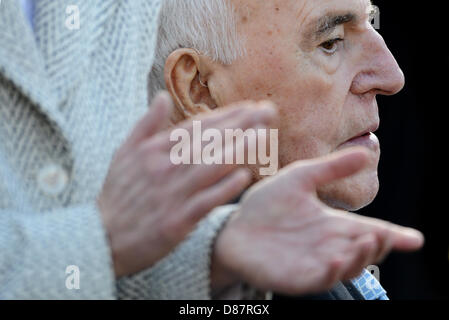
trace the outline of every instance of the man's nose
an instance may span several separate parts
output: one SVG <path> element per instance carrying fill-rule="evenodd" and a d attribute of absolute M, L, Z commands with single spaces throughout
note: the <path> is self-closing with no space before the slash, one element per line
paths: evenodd
<path fill-rule="evenodd" d="M 405 80 L 404 75 L 397 62 L 385 43 L 385 42 L 379 33 L 372 29 L 369 35 L 363 39 L 362 67 L 360 72 L 354 78 L 351 90 L 354 94 L 363 94 L 369 92 L 373 92 L 377 94 L 388 95 L 393 95 L 401 91 L 405 84 Z"/>

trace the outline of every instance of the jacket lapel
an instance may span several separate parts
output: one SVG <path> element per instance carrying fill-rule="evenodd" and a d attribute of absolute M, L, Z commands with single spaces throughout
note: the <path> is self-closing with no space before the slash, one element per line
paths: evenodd
<path fill-rule="evenodd" d="M 101 36 L 108 18 L 113 14 L 120 2 L 115 0 L 106 0 L 96 1 L 94 6 L 90 0 L 35 0 L 34 25 L 34 33 L 24 15 L 19 0 L 2 0 L 0 7 L 0 74 L 14 83 L 19 90 L 62 132 L 71 129 L 65 126 L 64 108 L 70 107 L 68 102 L 79 87 L 86 70 L 89 68 L 90 58 L 93 54 Z M 78 16 L 80 20 L 79 29 L 73 27 L 73 18 Z"/>
<path fill-rule="evenodd" d="M 92 2 L 91 0 L 36 0 L 35 15 L 35 30 L 37 45 L 43 57 L 46 72 L 52 91 L 55 95 L 60 110 L 67 107 L 66 102 L 79 87 L 91 60 L 90 58 L 93 54 L 104 27 L 104 21 L 109 16 L 106 11 L 111 11 L 117 6 L 111 4 L 119 1 L 104 0 Z M 79 19 L 79 28 L 77 23 L 76 19 Z"/>
<path fill-rule="evenodd" d="M 52 93 L 45 70 L 43 58 L 36 46 L 36 42 L 31 28 L 22 11 L 19 1 L 13 0 L 1 1 L 0 8 L 0 73 L 7 79 L 13 82 L 18 89 L 53 122 L 58 123 L 63 123 L 63 118 L 57 111 L 56 104 L 56 98 Z"/>

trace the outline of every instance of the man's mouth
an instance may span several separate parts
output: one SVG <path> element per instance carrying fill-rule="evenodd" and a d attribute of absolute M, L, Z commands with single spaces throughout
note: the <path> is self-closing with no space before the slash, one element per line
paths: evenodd
<path fill-rule="evenodd" d="M 343 147 L 358 146 L 363 146 L 368 148 L 372 150 L 378 150 L 379 148 L 379 142 L 377 136 L 373 133 L 376 132 L 379 127 L 378 123 L 372 125 L 367 128 L 346 141 L 340 147 L 345 148 Z"/>

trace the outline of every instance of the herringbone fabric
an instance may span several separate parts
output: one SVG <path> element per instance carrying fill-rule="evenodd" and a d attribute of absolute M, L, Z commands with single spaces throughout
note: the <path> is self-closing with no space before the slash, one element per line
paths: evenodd
<path fill-rule="evenodd" d="M 0 299 L 129 299 L 209 299 L 209 270 L 211 245 L 216 233 L 229 214 L 229 208 L 218 209 L 202 222 L 195 232 L 169 256 L 152 268 L 132 277 L 115 281 L 113 274 L 107 238 L 94 200 L 104 181 L 112 156 L 137 121 L 147 109 L 147 79 L 152 63 L 160 0 L 37 0 L 33 33 L 22 12 L 18 0 L 2 0 L 0 7 Z M 69 179 L 66 188 L 57 195 L 48 195 L 39 186 L 37 177 L 42 169 L 52 164 L 64 169 Z M 80 290 L 68 290 L 65 285 L 66 276 L 65 272 L 67 265 L 77 265 L 80 270 Z M 71 30 L 65 26 L 67 5 L 75 5 L 79 8 L 80 30 Z"/>

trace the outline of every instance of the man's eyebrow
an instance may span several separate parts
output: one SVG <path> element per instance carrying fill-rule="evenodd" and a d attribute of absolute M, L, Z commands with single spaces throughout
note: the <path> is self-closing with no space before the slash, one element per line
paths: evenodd
<path fill-rule="evenodd" d="M 356 21 L 357 17 L 355 13 L 349 12 L 344 14 L 327 14 L 317 19 L 310 24 L 311 26 L 306 34 L 309 39 L 314 40 L 320 39 L 329 34 L 332 33 L 335 28 L 340 25 L 343 24 Z"/>

